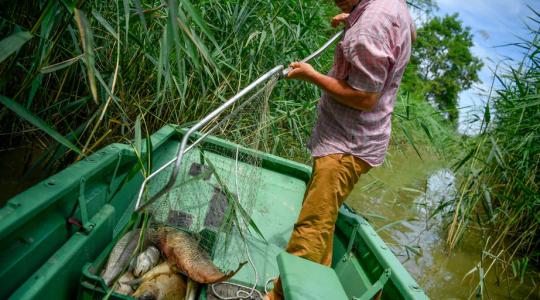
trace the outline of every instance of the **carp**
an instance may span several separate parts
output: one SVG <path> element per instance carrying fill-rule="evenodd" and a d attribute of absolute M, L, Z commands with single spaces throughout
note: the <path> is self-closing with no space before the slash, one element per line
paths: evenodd
<path fill-rule="evenodd" d="M 175 273 L 166 261 L 165 262 L 155 267 L 138 279 L 131 282 L 137 284 L 142 282 L 136 290 L 131 296 L 138 299 L 145 300 L 160 300 L 185 299 L 186 290 L 187 288 L 185 279 L 180 275 Z"/>
<path fill-rule="evenodd" d="M 175 267 L 177 271 L 185 275 L 194 281 L 199 283 L 208 284 L 224 281 L 234 276 L 246 262 L 240 264 L 236 271 L 232 271 L 226 274 L 214 265 L 209 255 L 200 247 L 198 242 L 189 234 L 183 231 L 170 227 L 161 227 L 156 229 L 148 230 L 148 236 L 151 241 L 158 246 L 167 259 L 170 264 Z"/>

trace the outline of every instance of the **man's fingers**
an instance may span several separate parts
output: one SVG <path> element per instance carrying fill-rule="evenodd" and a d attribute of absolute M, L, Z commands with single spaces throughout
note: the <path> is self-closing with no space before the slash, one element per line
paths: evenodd
<path fill-rule="evenodd" d="M 297 75 L 295 74 L 299 72 L 297 71 L 295 71 L 294 69 L 292 70 L 287 73 L 287 77 L 288 79 L 292 79 L 293 77 L 293 76 Z"/>
<path fill-rule="evenodd" d="M 299 73 L 300 75 L 303 71 L 302 69 L 297 67 L 293 67 L 293 69 L 287 73 L 287 78 L 292 79 L 297 77 Z M 300 63 L 295 63 L 298 64 Z"/>
<path fill-rule="evenodd" d="M 346 24 L 346 21 L 350 14 L 344 13 L 336 15 L 332 19 L 331 24 L 333 27 L 337 27 L 342 23 Z"/>
<path fill-rule="evenodd" d="M 300 62 L 294 62 L 290 64 L 290 68 L 294 70 L 295 69 L 302 68 L 303 64 Z"/>
<path fill-rule="evenodd" d="M 331 26 L 335 28 L 336 27 L 339 25 L 339 19 L 338 21 L 337 17 L 333 17 L 331 21 Z"/>

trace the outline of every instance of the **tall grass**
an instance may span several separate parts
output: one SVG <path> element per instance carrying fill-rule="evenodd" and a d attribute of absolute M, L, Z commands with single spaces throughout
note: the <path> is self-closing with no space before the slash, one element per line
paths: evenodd
<path fill-rule="evenodd" d="M 453 124 L 444 118 L 443 114 L 434 108 L 431 104 L 424 100 L 425 96 L 406 91 L 402 91 L 398 97 L 394 109 L 393 126 L 391 142 L 388 152 L 397 151 L 403 151 L 412 148 L 421 159 L 424 160 L 423 152 L 429 152 L 438 156 L 443 160 L 451 159 L 453 152 L 453 147 L 449 147 L 456 143 L 457 137 Z"/>
<path fill-rule="evenodd" d="M 446 203 L 453 207 L 447 241 L 450 248 L 454 248 L 470 228 L 478 229 L 483 233 L 485 248 L 482 254 L 482 262 L 477 271 L 480 275 L 479 290 L 481 290 L 483 278 L 490 272 L 497 274 L 501 284 L 510 286 L 509 282 L 513 279 L 526 280 L 535 284 L 539 277 L 528 272 L 539 266 L 540 258 L 540 192 L 539 187 L 540 161 L 540 60 L 540 14 L 534 13 L 530 39 L 516 45 L 525 52 L 523 60 L 502 74 L 494 74 L 501 86 L 489 101 L 484 114 L 484 122 L 480 135 L 466 141 L 461 159 L 455 166 L 463 177 L 457 199 L 452 203 Z"/>
<path fill-rule="evenodd" d="M 300 59 L 321 45 L 333 32 L 328 21 L 335 10 L 330 3 L 315 1 L 198 1 L 180 0 L 158 1 L 41 1 L 14 1 L 5 3 L 0 18 L 1 44 L 10 46 L 0 48 L 0 102 L 4 105 L 0 109 L 0 147 L 7 148 L 30 143 L 48 149 L 42 160 L 53 163 L 62 157 L 66 163 L 82 157 L 108 143 L 133 138 L 135 120 L 139 117 L 143 132 L 151 133 L 169 122 L 178 124 L 199 119 L 256 77 L 276 65 Z M 313 108 L 320 93 L 312 86 L 282 82 L 271 103 L 272 121 L 270 125 L 275 132 L 292 132 L 289 137 L 273 136 L 274 152 L 302 156 L 285 146 L 291 139 L 303 144 L 306 127 L 313 118 Z M 326 53 L 317 67 L 328 70 L 332 53 Z"/>

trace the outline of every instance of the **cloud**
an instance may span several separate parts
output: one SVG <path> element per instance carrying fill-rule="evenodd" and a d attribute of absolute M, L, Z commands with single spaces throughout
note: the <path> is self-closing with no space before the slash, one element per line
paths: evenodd
<path fill-rule="evenodd" d="M 461 132 L 473 133 L 480 127 L 475 123 L 470 123 L 471 116 L 483 111 L 492 82 L 493 74 L 497 64 L 507 56 L 517 60 L 523 55 L 517 47 L 495 47 L 518 41 L 518 37 L 527 37 L 528 33 L 524 23 L 532 13 L 527 5 L 540 12 L 540 1 L 536 0 L 438 0 L 440 10 L 436 13 L 440 15 L 459 13 L 461 19 L 465 25 L 471 27 L 471 31 L 474 35 L 474 46 L 471 50 L 473 54 L 484 61 L 484 66 L 479 73 L 481 82 L 477 84 L 471 89 L 462 92 L 459 97 L 460 115 L 460 124 L 459 128 Z"/>
<path fill-rule="evenodd" d="M 439 0 L 440 12 L 449 14 L 458 12 L 466 25 L 472 27 L 474 31 L 482 30 L 497 39 L 507 37 L 511 38 L 513 33 L 524 29 L 523 23 L 530 12 L 526 5 L 536 6 L 540 6 L 536 0 L 515 0 L 511 1 L 507 0 Z M 510 41 L 507 38 L 506 42 Z"/>
<path fill-rule="evenodd" d="M 443 9 L 448 8 L 457 11 L 471 13 L 477 15 L 491 16 L 492 19 L 496 16 L 520 16 L 528 3 L 533 1 L 519 0 L 466 0 L 468 1 L 460 0 L 438 0 L 439 6 Z"/>

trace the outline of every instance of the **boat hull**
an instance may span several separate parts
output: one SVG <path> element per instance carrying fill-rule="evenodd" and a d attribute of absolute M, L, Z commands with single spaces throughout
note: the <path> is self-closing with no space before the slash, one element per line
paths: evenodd
<path fill-rule="evenodd" d="M 106 292 L 106 287 L 98 275 L 116 239 L 125 228 L 130 220 L 139 188 L 143 180 L 135 151 L 129 145 L 113 144 L 102 149 L 11 199 L 6 206 L 0 210 L 0 241 L 4 246 L 0 257 L 0 279 L 5 284 L 0 293 L 0 298 L 33 299 L 43 298 L 70 299 L 77 297 L 82 299 L 101 298 Z M 244 148 L 216 137 L 207 137 L 202 147 L 223 165 L 234 163 L 238 151 L 246 156 L 258 157 L 262 183 L 258 186 L 257 198 L 251 216 L 265 240 L 254 234 L 248 241 L 253 249 L 261 249 L 252 255 L 256 265 L 264 275 L 275 276 L 279 273 L 275 257 L 283 251 L 301 206 L 303 194 L 311 174 L 311 168 L 286 159 Z M 390 277 L 385 281 L 382 295 L 382 299 L 426 299 L 427 297 L 367 221 L 344 205 L 338 217 L 334 247 L 334 269 L 348 297 L 358 297 L 378 283 L 385 273 Z M 166 126 L 151 136 L 151 162 L 155 169 L 174 157 L 183 131 L 176 126 Z M 253 282 L 252 270 L 245 268 L 231 280 L 237 283 L 248 285 Z M 224 266 L 231 262 L 224 261 L 228 254 L 214 250 L 212 254 L 216 264 Z M 130 297 L 113 294 L 112 299 L 127 299 Z M 207 198 L 210 204 L 215 192 L 210 191 Z M 142 148 L 142 157 L 147 156 L 147 150 Z M 258 282 L 258 288 L 262 290 L 264 283 Z M 213 245 L 215 249 L 223 249 L 218 245 Z"/>

